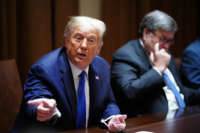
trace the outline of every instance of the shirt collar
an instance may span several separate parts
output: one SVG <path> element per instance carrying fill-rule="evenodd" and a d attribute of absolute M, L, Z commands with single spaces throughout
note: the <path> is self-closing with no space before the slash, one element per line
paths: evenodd
<path fill-rule="evenodd" d="M 144 44 L 141 38 L 140 37 L 139 41 L 142 47 L 144 48 Z"/>
<path fill-rule="evenodd" d="M 88 67 L 84 70 L 82 70 L 75 66 L 70 60 L 71 59 L 68 59 L 69 61 L 70 66 L 72 71 L 73 77 L 74 79 L 78 78 L 82 71 L 85 71 L 86 73 L 86 77 L 87 77 L 89 69 L 89 67 Z"/>

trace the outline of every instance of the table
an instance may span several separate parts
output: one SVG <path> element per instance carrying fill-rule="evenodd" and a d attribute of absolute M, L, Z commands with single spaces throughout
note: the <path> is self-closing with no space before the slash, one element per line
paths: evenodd
<path fill-rule="evenodd" d="M 146 131 L 158 133 L 199 133 L 200 131 L 200 106 L 191 106 L 193 107 L 188 107 L 181 111 L 181 114 L 179 111 L 181 110 L 176 110 L 176 114 L 173 118 L 166 118 L 167 114 L 167 112 L 163 112 L 145 115 L 131 118 L 129 118 L 126 120 L 127 124 L 125 131 L 122 132 L 127 133 L 134 133 L 140 131 Z M 83 130 L 74 130 L 63 132 L 61 133 L 109 133 L 108 130 L 99 128 L 97 127 L 90 127 L 90 128 Z M 180 115 L 177 116 L 177 113 L 178 114 Z"/>

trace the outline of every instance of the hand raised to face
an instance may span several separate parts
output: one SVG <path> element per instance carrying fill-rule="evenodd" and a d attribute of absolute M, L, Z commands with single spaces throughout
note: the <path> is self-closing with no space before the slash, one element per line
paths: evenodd
<path fill-rule="evenodd" d="M 164 72 L 164 70 L 168 67 L 171 57 L 167 52 L 166 50 L 161 48 L 160 50 L 159 46 L 159 43 L 157 43 L 154 45 L 154 49 L 150 54 L 150 59 L 154 66 L 155 67 L 162 73 Z"/>

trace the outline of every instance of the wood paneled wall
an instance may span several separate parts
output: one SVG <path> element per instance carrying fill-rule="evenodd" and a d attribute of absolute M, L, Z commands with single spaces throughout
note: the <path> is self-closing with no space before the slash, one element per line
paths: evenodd
<path fill-rule="evenodd" d="M 22 81 L 24 81 L 29 68 L 39 57 L 52 50 L 62 45 L 63 45 L 63 34 L 64 28 L 69 16 L 78 15 L 79 0 L 0 0 L 0 59 L 4 59 L 15 58 L 17 62 Z M 101 54 L 109 63 L 111 63 L 112 55 L 116 50 L 129 40 L 138 38 L 138 32 L 139 24 L 144 15 L 152 10 L 159 9 L 171 15 L 177 22 L 179 26 L 179 30 L 176 35 L 176 40 L 175 45 L 173 45 L 171 49 L 172 53 L 175 57 L 180 57 L 182 52 L 186 46 L 196 38 L 197 34 L 197 21 L 198 15 L 197 10 L 199 7 L 198 0 L 126 0 L 102 0 L 101 8 L 102 14 L 102 19 L 107 25 L 107 31 L 104 38 L 104 45 Z"/>
<path fill-rule="evenodd" d="M 102 56 L 111 64 L 112 55 L 117 49 L 123 45 L 128 41 L 132 39 L 136 39 L 138 36 L 138 30 L 141 19 L 143 18 L 145 14 L 153 10 L 158 9 L 163 11 L 167 13 L 174 18 L 177 22 L 179 27 L 179 31 L 177 32 L 176 37 L 175 44 L 171 48 L 172 54 L 176 57 L 180 57 L 182 52 L 188 44 L 192 42 L 196 38 L 197 34 L 197 19 L 198 15 L 197 11 L 197 7 L 200 8 L 198 4 L 197 5 L 198 0 L 189 0 L 191 1 L 185 0 L 114 0 L 116 1 L 110 0 L 103 0 L 103 4 L 102 8 L 103 10 L 102 14 L 102 18 L 107 25 L 107 31 L 106 35 L 104 39 L 104 44 L 102 52 Z"/>
<path fill-rule="evenodd" d="M 64 36 L 63 36 L 64 28 L 67 22 L 69 16 L 78 15 L 78 0 L 0 0 L 0 45 L 1 43 L 0 52 L 0 59 L 2 60 L 4 59 L 15 58 L 17 62 L 22 81 L 23 84 L 25 79 L 29 68 L 39 57 L 56 48 L 63 45 Z"/>

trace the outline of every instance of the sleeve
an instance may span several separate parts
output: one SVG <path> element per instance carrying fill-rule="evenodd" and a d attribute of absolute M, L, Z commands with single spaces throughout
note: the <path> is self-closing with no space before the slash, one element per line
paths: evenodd
<path fill-rule="evenodd" d="M 115 99 L 113 95 L 112 89 L 110 89 L 109 101 L 107 105 L 105 110 L 104 111 L 102 119 L 105 119 L 113 115 L 120 114 L 120 111 L 117 105 L 116 104 Z"/>
<path fill-rule="evenodd" d="M 123 99 L 134 101 L 136 102 L 142 100 L 140 99 L 144 99 L 144 96 L 155 91 L 159 88 L 158 86 L 162 85 L 163 79 L 162 81 L 162 76 L 153 68 L 148 68 L 144 69 L 145 64 L 139 64 L 135 61 L 132 59 L 126 59 L 127 55 L 123 55 L 124 58 L 120 58 L 120 60 L 116 54 L 113 58 L 111 73 L 111 84 L 115 92 L 115 94 L 122 96 Z"/>
<path fill-rule="evenodd" d="M 36 65 L 32 66 L 28 74 L 24 87 L 24 95 L 23 100 L 24 108 L 25 112 L 28 117 L 32 118 L 36 117 L 36 106 L 32 105 L 28 105 L 27 102 L 27 101 L 32 100 L 38 98 L 51 98 L 53 95 L 50 90 L 49 87 L 50 87 L 48 81 L 48 75 L 44 68 L 43 67 L 39 65 Z"/>
<path fill-rule="evenodd" d="M 200 90 L 199 89 L 195 89 L 189 88 L 185 86 L 184 87 L 183 91 L 184 95 L 184 98 L 186 102 L 187 105 L 190 106 L 194 105 L 198 105 L 200 101 Z"/>
<path fill-rule="evenodd" d="M 199 54 L 192 50 L 187 50 L 183 53 L 182 58 L 181 69 L 181 73 L 183 76 L 184 77 L 183 80 L 186 85 L 195 89 L 200 89 L 200 54 Z"/>
<path fill-rule="evenodd" d="M 104 66 L 100 67 L 104 69 L 101 69 L 101 74 L 103 81 L 102 79 L 101 85 L 102 83 L 104 87 L 102 87 L 106 90 L 102 93 L 106 95 L 105 100 L 104 98 L 106 105 L 106 107 L 105 108 L 101 119 L 106 119 L 113 115 L 120 114 L 120 111 L 116 103 L 115 97 L 114 97 L 110 82 L 110 67 L 106 61 L 105 61 L 102 63 L 100 64 Z"/>
<path fill-rule="evenodd" d="M 108 84 L 106 86 L 108 90 L 107 97 L 106 96 L 106 101 L 107 105 L 103 113 L 99 126 L 102 128 L 107 128 L 107 124 L 111 118 L 115 115 L 120 114 L 120 110 L 116 103 L 116 101 L 111 87 L 110 82 L 110 66 L 107 70 L 109 71 L 104 73 L 108 75 L 105 75 L 103 76 L 107 78 L 104 78 L 104 83 Z"/>

